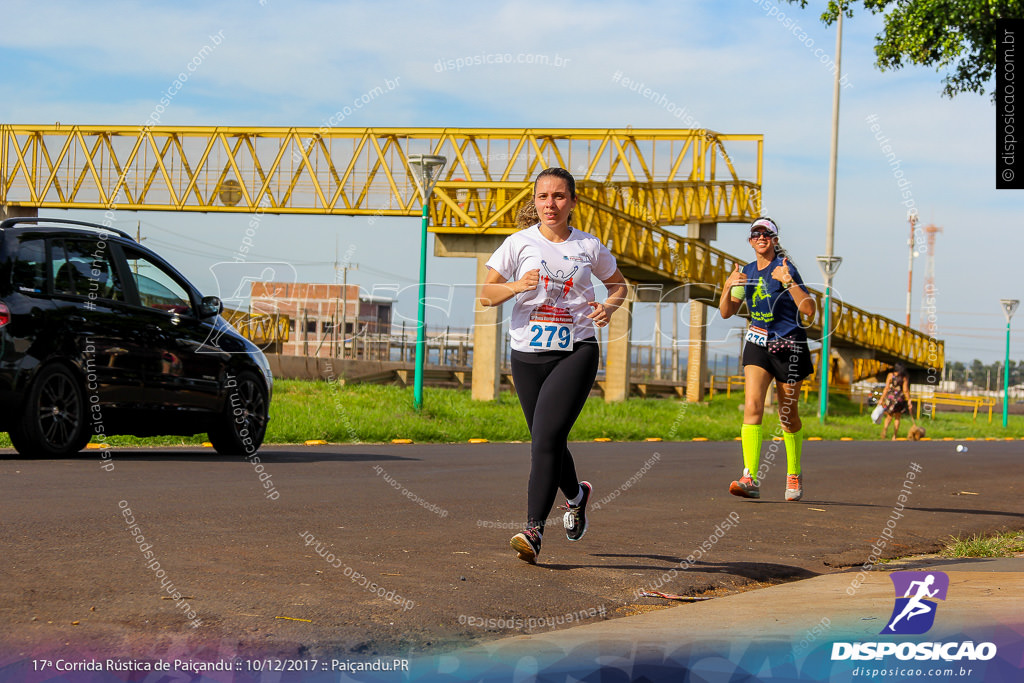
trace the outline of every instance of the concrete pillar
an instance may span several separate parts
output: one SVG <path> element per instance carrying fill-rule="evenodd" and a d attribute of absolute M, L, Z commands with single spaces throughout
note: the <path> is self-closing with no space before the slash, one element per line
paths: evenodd
<path fill-rule="evenodd" d="M 690 321 L 686 389 L 686 398 L 688 402 L 697 402 L 703 399 L 704 387 L 708 377 L 706 340 L 707 306 L 696 300 L 690 300 Z M 709 243 L 717 238 L 717 223 L 696 223 L 687 224 L 687 237 Z"/>
<path fill-rule="evenodd" d="M 499 389 L 501 354 L 503 336 L 501 332 L 501 307 L 484 307 L 474 298 L 473 362 L 472 367 L 471 391 L 473 400 L 490 401 L 497 398 Z M 477 297 L 487 274 L 485 263 L 505 239 L 503 235 L 456 235 L 435 233 L 434 238 L 434 252 L 436 256 L 451 257 L 474 257 L 477 261 L 475 292 Z"/>
<path fill-rule="evenodd" d="M 475 306 L 473 337 L 473 359 L 471 389 L 472 400 L 493 401 L 498 397 L 500 381 L 500 372 L 502 331 L 501 320 L 502 306 L 487 307 L 480 304 L 477 299 Z M 478 289 L 484 281 L 488 270 L 485 264 L 490 254 L 478 256 L 476 278 Z"/>
<path fill-rule="evenodd" d="M 856 380 L 854 359 L 869 359 L 873 357 L 873 353 L 869 350 L 838 347 L 832 347 L 830 351 L 835 363 L 835 370 L 829 380 L 829 386 L 833 385 L 849 387 Z"/>
<path fill-rule="evenodd" d="M 0 205 L 0 220 L 4 220 L 8 218 L 29 217 L 38 217 L 38 207 L 27 207 L 12 205 Z"/>
<path fill-rule="evenodd" d="M 608 327 L 608 341 L 606 347 L 605 394 L 605 402 L 620 402 L 628 399 L 630 388 L 631 362 L 630 334 L 632 319 L 632 307 L 636 297 L 636 286 L 628 285 L 626 298 L 621 307 L 614 312 Z"/>
<path fill-rule="evenodd" d="M 704 387 L 707 379 L 706 336 L 707 306 L 696 300 L 689 301 L 690 311 L 688 356 L 686 384 L 686 401 L 691 402 L 698 402 L 703 399 Z"/>

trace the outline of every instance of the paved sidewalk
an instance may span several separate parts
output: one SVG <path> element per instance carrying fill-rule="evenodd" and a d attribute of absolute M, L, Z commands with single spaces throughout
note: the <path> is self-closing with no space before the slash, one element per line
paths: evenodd
<path fill-rule="evenodd" d="M 539 676 L 557 680 L 581 679 L 602 669 L 602 680 L 620 680 L 608 670 L 615 669 L 627 676 L 621 680 L 681 680 L 688 669 L 692 680 L 793 680 L 824 681 L 870 679 L 855 669 L 883 668 L 894 676 L 876 675 L 874 680 L 916 680 L 922 666 L 930 680 L 982 681 L 989 683 L 1024 680 L 1024 556 L 1004 559 L 921 560 L 905 565 L 887 565 L 862 574 L 858 586 L 856 571 L 832 574 L 631 617 L 584 625 L 540 635 L 518 636 L 435 657 L 431 669 L 457 680 L 493 680 Z M 880 636 L 894 605 L 894 587 L 888 573 L 910 570 L 947 572 L 950 582 L 946 600 L 937 602 L 934 626 L 925 634 L 917 636 Z M 881 661 L 832 661 L 832 642 L 943 642 L 947 641 L 995 642 L 999 654 L 989 662 L 902 661 L 893 656 Z"/>

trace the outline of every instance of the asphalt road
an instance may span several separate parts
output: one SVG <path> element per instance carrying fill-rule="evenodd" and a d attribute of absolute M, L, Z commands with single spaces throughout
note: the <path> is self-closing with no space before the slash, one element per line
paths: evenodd
<path fill-rule="evenodd" d="M 258 464 L 197 449 L 118 450 L 105 471 L 95 450 L 67 460 L 21 460 L 12 450 L 0 453 L 3 559 L 0 565 L 0 655 L 8 660 L 40 655 L 213 659 L 234 656 L 419 655 L 513 634 L 540 632 L 682 604 L 635 595 L 643 587 L 674 593 L 715 595 L 842 570 L 865 563 L 878 539 L 886 539 L 882 558 L 933 551 L 950 535 L 1024 528 L 1021 442 L 971 441 L 967 453 L 957 453 L 953 442 L 805 442 L 805 500 L 785 503 L 782 465 L 763 481 L 761 501 L 740 500 L 726 491 L 740 469 L 739 443 L 580 443 L 572 446 L 581 476 L 595 485 L 589 532 L 579 544 L 566 541 L 559 520 L 549 525 L 537 567 L 519 561 L 507 545 L 524 515 L 529 444 L 267 446 Z"/>

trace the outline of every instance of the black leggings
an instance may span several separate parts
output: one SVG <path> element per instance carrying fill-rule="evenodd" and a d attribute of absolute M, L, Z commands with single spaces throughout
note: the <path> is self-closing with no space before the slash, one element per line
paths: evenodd
<path fill-rule="evenodd" d="M 512 351 L 511 368 L 516 390 L 531 434 L 531 469 L 528 492 L 527 511 L 528 525 L 542 527 L 553 506 L 558 489 L 570 499 L 578 495 L 580 487 L 573 459 L 567 445 L 569 432 L 580 413 L 593 386 L 599 362 L 599 347 L 595 340 L 576 342 L 571 352 L 545 352 L 534 354 Z"/>

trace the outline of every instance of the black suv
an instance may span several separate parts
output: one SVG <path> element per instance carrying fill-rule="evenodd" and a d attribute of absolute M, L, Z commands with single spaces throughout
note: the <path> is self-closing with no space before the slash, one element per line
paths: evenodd
<path fill-rule="evenodd" d="M 251 455 L 259 448 L 265 435 L 273 380 L 265 355 L 221 317 L 222 303 L 218 297 L 204 297 L 167 262 L 119 230 L 84 222 L 46 218 L 14 218 L 0 222 L 0 431 L 7 430 L 17 452 L 27 456 L 61 457 L 81 451 L 94 435 L 130 434 L 138 436 L 207 434 L 215 449 L 221 454 Z"/>

